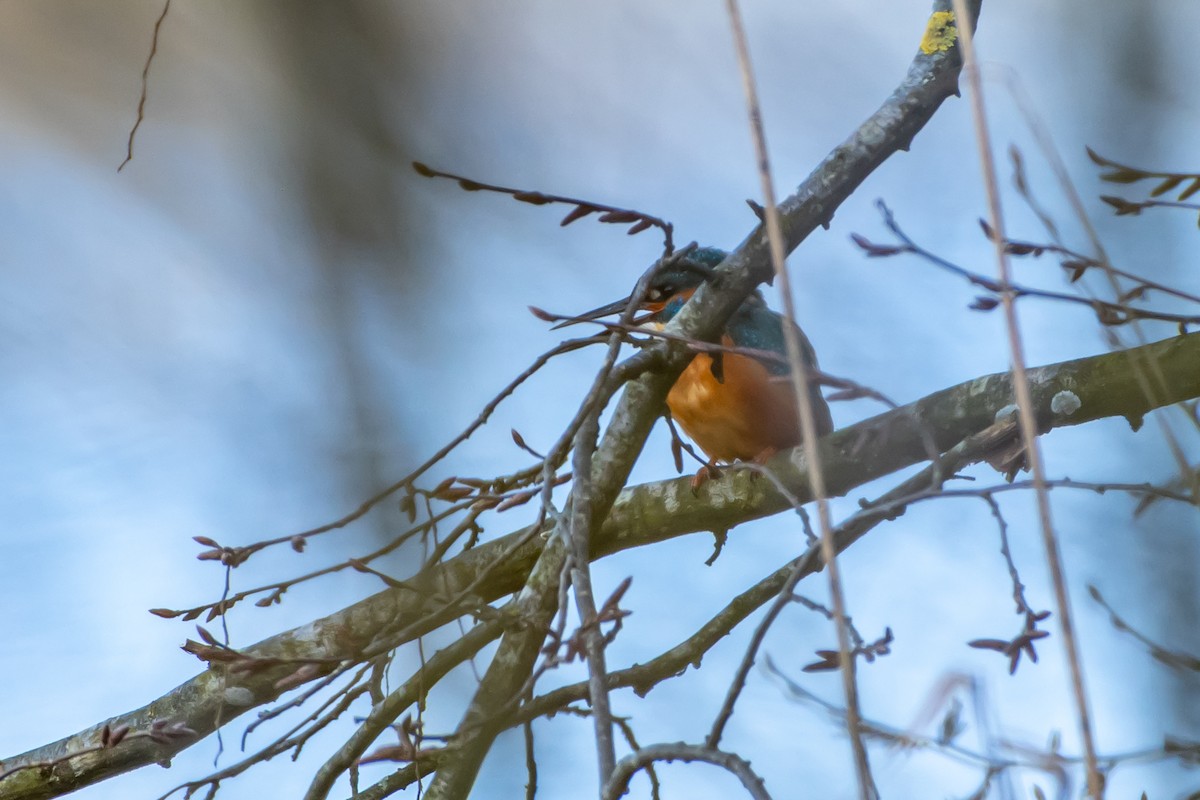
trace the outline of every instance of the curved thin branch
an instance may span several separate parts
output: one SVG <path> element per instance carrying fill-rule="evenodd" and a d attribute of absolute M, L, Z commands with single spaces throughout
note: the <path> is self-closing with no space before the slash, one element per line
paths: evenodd
<path fill-rule="evenodd" d="M 703 745 L 693 745 L 680 742 L 671 744 L 659 744 L 643 747 L 618 762 L 612 777 L 604 787 L 601 796 L 602 800 L 616 800 L 628 791 L 628 784 L 636 772 L 658 761 L 704 762 L 720 767 L 734 774 L 755 800 L 771 800 L 762 778 L 752 770 L 750 763 L 736 754 L 711 748 Z"/>

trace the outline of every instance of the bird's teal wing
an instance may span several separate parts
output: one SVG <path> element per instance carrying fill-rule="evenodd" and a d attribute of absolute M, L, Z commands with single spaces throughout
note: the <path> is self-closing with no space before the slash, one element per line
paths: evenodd
<path fill-rule="evenodd" d="M 783 331 L 783 318 L 762 304 L 756 303 L 745 303 L 733 316 L 727 326 L 727 330 L 735 346 L 777 353 L 781 359 L 786 357 L 786 348 Z M 759 359 L 771 374 L 777 376 L 787 376 L 791 371 L 786 363 L 781 360 L 771 359 Z M 815 353 L 807 337 L 798 328 L 802 354 L 806 364 L 816 367 L 817 363 Z"/>
<path fill-rule="evenodd" d="M 790 375 L 790 368 L 782 358 L 786 353 L 783 328 L 784 322 L 782 317 L 760 302 L 746 302 L 729 321 L 727 331 L 735 346 L 767 351 L 778 354 L 781 358 L 759 359 L 770 375 L 777 379 Z M 831 413 L 821 391 L 821 384 L 810 375 L 809 393 L 818 433 L 824 435 L 833 429 Z M 814 370 L 819 369 L 814 349 L 805 334 L 797 325 L 802 357 L 806 365 Z"/>

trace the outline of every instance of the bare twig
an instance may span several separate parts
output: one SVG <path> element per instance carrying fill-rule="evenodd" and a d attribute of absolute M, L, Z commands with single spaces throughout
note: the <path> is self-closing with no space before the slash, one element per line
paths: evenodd
<path fill-rule="evenodd" d="M 847 713 L 847 729 L 852 748 L 859 798 L 866 800 L 877 794 L 871 774 L 867 752 L 858 730 L 860 713 L 854 663 L 847 624 L 846 604 L 833 539 L 833 528 L 817 441 L 818 433 L 810 386 L 811 381 L 802 351 L 799 332 L 794 323 L 796 317 L 779 211 L 777 206 L 761 110 L 746 36 L 737 0 L 725 0 L 742 79 L 764 204 L 764 219 L 769 243 L 772 267 L 780 286 L 784 312 L 783 330 L 789 369 L 803 435 L 802 443 L 808 467 L 808 478 L 816 504 L 822 556 L 827 569 Z M 716 748 L 740 688 L 731 690 L 725 707 L 717 718 L 706 742 L 710 748 Z"/>
<path fill-rule="evenodd" d="M 1065 653 L 1067 660 L 1087 767 L 1089 795 L 1096 800 L 1103 796 L 1103 780 L 1097 761 L 1090 714 L 1059 544 L 1054 530 L 1045 479 L 1032 395 L 1025 366 L 1024 349 L 1012 294 L 1009 290 L 1011 279 L 1007 257 L 1002 243 L 1005 233 L 982 91 L 982 83 L 974 52 L 973 25 L 968 21 L 961 37 L 964 67 L 971 89 L 970 95 L 980 159 L 987 195 L 990 223 L 997 236 L 995 243 L 998 275 L 1004 290 L 1001 296 L 1009 336 L 1014 386 L 1022 438 L 1025 444 L 1026 455 L 1036 488 L 1037 504 L 1044 546 L 1054 589 Z M 959 22 L 971 19 L 966 0 L 953 0 Z"/>
<path fill-rule="evenodd" d="M 432 524 L 439 520 L 448 518 L 470 508 L 471 502 L 448 507 L 438 514 L 402 533 L 376 550 L 355 559 L 349 559 L 294 577 L 240 591 L 223 597 L 216 601 L 185 609 L 171 609 L 161 608 L 151 609 L 150 613 L 166 619 L 180 618 L 184 621 L 191 621 L 204 615 L 207 622 L 223 615 L 243 600 L 262 594 L 267 595 L 257 601 L 256 606 L 265 607 L 281 602 L 283 595 L 292 587 L 316 578 L 348 569 L 357 569 L 356 564 L 366 564 L 392 552 L 414 536 L 424 531 Z"/>
<path fill-rule="evenodd" d="M 628 783 L 636 772 L 658 761 L 704 762 L 723 768 L 736 776 L 750 795 L 757 800 L 771 800 L 763 781 L 751 768 L 749 762 L 735 754 L 719 750 L 703 745 L 694 745 L 681 743 L 651 745 L 639 749 L 619 762 L 611 780 L 604 786 L 601 796 L 603 800 L 617 800 L 628 791 Z"/>
<path fill-rule="evenodd" d="M 150 51 L 145 62 L 141 76 L 141 85 L 136 120 L 129 133 L 127 140 L 127 152 L 125 158 L 118 167 L 117 171 L 120 172 L 133 158 L 134 139 L 139 128 L 144 119 L 144 111 L 148 93 L 148 78 L 150 69 L 157 52 L 158 42 L 161 27 L 169 11 L 170 5 L 170 0 L 165 0 L 164 6 L 154 26 Z"/>
<path fill-rule="evenodd" d="M 1101 323 L 1107 326 L 1123 325 L 1141 320 L 1170 322 L 1182 327 L 1200 324 L 1200 314 L 1188 315 L 1130 306 L 1125 302 L 1113 302 L 1078 295 L 1032 288 L 1002 281 L 979 274 L 944 259 L 913 241 L 901 228 L 885 203 L 880 200 L 877 204 L 887 226 L 900 241 L 901 245 L 879 245 L 855 233 L 851 238 L 868 256 L 885 257 L 903 253 L 915 254 L 935 265 L 961 276 L 972 284 L 988 291 L 995 296 L 978 298 L 972 307 L 981 310 L 990 310 L 1001 303 L 995 298 L 1007 296 L 1015 300 L 1024 297 L 1035 297 L 1084 306 L 1093 310 Z M 1011 250 L 1003 238 L 988 235 L 1007 256 Z"/>
<path fill-rule="evenodd" d="M 369 668 L 364 666 L 360 669 L 347 686 L 334 693 L 302 720 L 269 744 L 239 761 L 199 779 L 182 783 L 160 796 L 157 800 L 166 800 L 177 792 L 183 792 L 185 797 L 191 797 L 199 788 L 210 786 L 210 797 L 222 781 L 241 774 L 253 767 L 291 750 L 297 755 L 310 738 L 318 733 L 345 713 L 353 702 L 368 690 L 368 686 L 360 681 Z"/>
<path fill-rule="evenodd" d="M 1136 629 L 1122 617 L 1118 613 L 1095 586 L 1089 584 L 1088 591 L 1093 600 L 1107 612 L 1114 628 L 1128 634 L 1145 646 L 1152 657 L 1171 668 L 1187 673 L 1200 674 L 1200 656 L 1170 649 L 1154 641 Z"/>
<path fill-rule="evenodd" d="M 589 568 L 591 531 L 593 524 L 591 494 L 592 455 L 599 431 L 597 408 L 595 413 L 589 416 L 577 433 L 572 466 L 576 477 L 572 492 L 572 513 L 570 525 L 571 549 L 571 580 L 580 620 L 580 633 L 588 666 L 590 702 L 592 706 L 600 786 L 607 782 L 615 767 L 615 752 L 606 676 L 605 643 L 597 621 L 598 617 Z"/>
<path fill-rule="evenodd" d="M 561 220 L 561 225 L 565 226 L 593 214 L 598 214 L 597 220 L 602 223 L 631 225 L 627 231 L 628 235 L 635 235 L 651 227 L 658 228 L 664 235 L 664 252 L 669 255 L 674 249 L 672 224 L 656 216 L 635 210 L 608 205 L 582 199 L 485 183 L 459 175 L 434 169 L 423 163 L 414 161 L 412 165 L 415 171 L 424 177 L 450 179 L 458 182 L 459 186 L 466 191 L 487 191 L 508 195 L 521 202 L 537 205 L 562 204 L 573 206 L 572 210 Z"/>
<path fill-rule="evenodd" d="M 383 501 L 401 491 L 412 488 L 416 480 L 444 458 L 486 423 L 499 405 L 555 357 L 603 341 L 595 338 L 566 340 L 537 357 L 532 364 L 520 373 L 489 401 L 469 425 L 413 471 L 360 504 L 354 511 L 334 521 L 301 532 L 264 540 L 236 548 L 224 548 L 234 552 L 238 564 L 242 563 L 251 555 L 266 548 L 285 544 L 302 551 L 304 541 L 318 535 L 343 528 L 364 516 Z M 499 490 L 527 485 L 530 479 L 544 472 L 544 464 L 539 464 L 496 483 Z"/>
<path fill-rule="evenodd" d="M 527 722 L 522 725 L 525 749 L 525 760 L 527 776 L 526 789 L 526 800 L 535 800 L 537 791 L 538 775 L 537 763 L 534 748 L 534 737 L 532 723 Z"/>
<path fill-rule="evenodd" d="M 1142 209 L 1155 206 L 1181 208 L 1195 211 L 1200 209 L 1199 204 L 1183 202 L 1200 191 L 1200 174 L 1147 170 L 1119 163 L 1101 156 L 1089 147 L 1087 151 L 1089 158 L 1098 166 L 1110 168 L 1110 171 L 1099 175 L 1102 180 L 1122 184 L 1130 184 L 1146 180 L 1153 180 L 1157 182 L 1155 187 L 1150 191 L 1150 197 L 1155 198 L 1171 192 L 1178 192 L 1176 201 L 1149 200 L 1142 202 L 1131 202 L 1119 198 L 1103 196 L 1100 198 L 1115 208 L 1117 215 L 1138 214 Z"/>
<path fill-rule="evenodd" d="M 572 467 L 575 478 L 570 499 L 570 518 L 564 533 L 569 536 L 570 558 L 570 578 L 580 619 L 580 636 L 583 652 L 588 665 L 589 691 L 595 735 L 600 788 L 607 783 L 615 765 L 615 753 L 604 650 L 607 643 L 599 627 L 599 618 L 593 593 L 590 572 L 592 532 L 603 520 L 615 496 L 596 500 L 593 490 L 596 477 L 593 459 L 599 434 L 599 416 L 612 388 L 613 369 L 624 337 L 624 331 L 612 331 L 610 338 L 608 354 L 578 415 Z M 619 323 L 624 326 L 630 323 L 658 267 L 657 263 L 644 272 L 631 294 L 629 303 L 620 316 Z M 672 258 L 669 234 L 663 259 Z"/>
<path fill-rule="evenodd" d="M 1060 266 L 1070 273 L 1069 280 L 1073 283 L 1077 281 L 1087 272 L 1092 269 L 1098 269 L 1129 280 L 1136 284 L 1133 289 L 1120 291 L 1119 296 L 1125 301 L 1144 296 L 1148 291 L 1152 290 L 1195 303 L 1200 303 L 1200 296 L 1116 267 L 1105 262 L 1058 244 L 1005 239 L 1003 243 L 1006 253 L 1011 256 L 1031 256 L 1036 258 L 1046 253 L 1056 254 L 1064 257 L 1060 262 Z M 986 234 L 991 238 L 995 235 L 984 223 Z"/>

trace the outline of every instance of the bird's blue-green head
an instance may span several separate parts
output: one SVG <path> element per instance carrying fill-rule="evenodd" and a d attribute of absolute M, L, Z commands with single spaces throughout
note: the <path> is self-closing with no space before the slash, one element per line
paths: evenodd
<path fill-rule="evenodd" d="M 703 247 L 692 251 L 683 257 L 670 259 L 663 262 L 651 280 L 638 305 L 639 310 L 651 312 L 649 319 L 664 323 L 674 317 L 700 285 L 713 277 L 715 268 L 726 258 L 727 253 L 717 248 Z M 580 315 L 569 323 L 592 320 L 623 312 L 631 301 L 632 295 L 617 301 L 604 305 Z"/>

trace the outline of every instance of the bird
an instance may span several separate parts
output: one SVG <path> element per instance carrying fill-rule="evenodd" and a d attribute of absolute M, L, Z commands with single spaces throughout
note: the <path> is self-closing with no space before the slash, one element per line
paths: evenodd
<path fill-rule="evenodd" d="M 778 451 L 798 445 L 803 437 L 794 388 L 786 358 L 783 317 L 769 308 L 759 291 L 752 293 L 730 317 L 718 341 L 725 348 L 759 351 L 764 355 L 726 351 L 698 352 L 673 384 L 665 400 L 671 416 L 710 460 L 702 472 L 715 471 L 718 462 L 753 461 L 762 464 Z M 714 278 L 714 270 L 728 254 L 717 248 L 703 246 L 679 258 L 663 260 L 644 293 L 637 309 L 647 313 L 634 321 L 659 330 L 676 315 L 701 284 Z M 830 411 L 815 377 L 809 381 L 809 396 L 819 437 L 834 429 Z M 571 318 L 567 324 L 599 319 L 626 310 L 631 300 L 630 296 Z M 793 323 L 806 367 L 813 372 L 819 370 L 815 350 L 801 329 Z"/>

